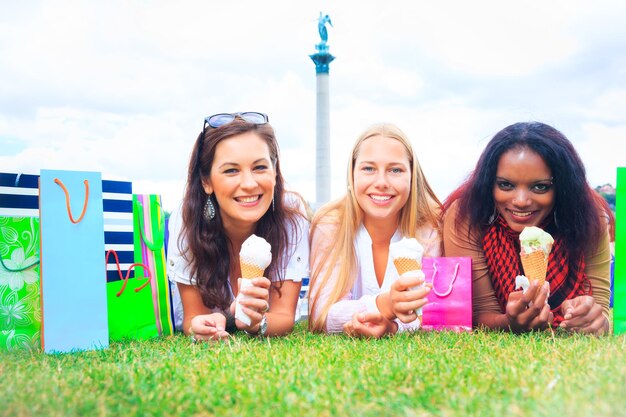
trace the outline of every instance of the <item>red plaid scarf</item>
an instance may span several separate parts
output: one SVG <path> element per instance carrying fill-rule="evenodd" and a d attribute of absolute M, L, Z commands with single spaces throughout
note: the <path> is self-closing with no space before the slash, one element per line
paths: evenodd
<path fill-rule="evenodd" d="M 524 274 L 520 257 L 519 233 L 513 231 L 502 217 L 498 216 L 497 220 L 488 228 L 483 238 L 483 247 L 495 293 L 503 314 L 510 293 L 515 291 L 515 276 Z M 546 280 L 550 283 L 550 296 L 548 301 L 554 316 L 554 325 L 558 325 L 563 319 L 560 307 L 563 301 L 582 295 L 590 295 L 592 291 L 590 283 L 585 272 L 585 263 L 582 256 L 573 269 L 569 261 L 568 252 L 561 239 L 556 237 L 548 260 Z"/>

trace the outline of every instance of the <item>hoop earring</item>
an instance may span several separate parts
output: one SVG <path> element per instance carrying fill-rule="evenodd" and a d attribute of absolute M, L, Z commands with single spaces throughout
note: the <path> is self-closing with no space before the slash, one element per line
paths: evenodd
<path fill-rule="evenodd" d="M 488 219 L 488 225 L 492 225 L 495 221 L 497 217 L 497 211 L 495 205 L 494 206 L 494 210 L 492 214 Z"/>
<path fill-rule="evenodd" d="M 215 218 L 215 216 L 216 212 L 215 207 L 211 199 L 211 195 L 209 195 L 206 204 L 205 204 L 203 213 L 205 218 L 207 222 L 209 222 Z"/>

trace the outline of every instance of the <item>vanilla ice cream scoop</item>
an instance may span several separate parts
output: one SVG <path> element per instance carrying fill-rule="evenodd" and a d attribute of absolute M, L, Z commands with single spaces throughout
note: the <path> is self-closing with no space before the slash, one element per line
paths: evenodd
<path fill-rule="evenodd" d="M 260 269 L 265 270 L 270 265 L 272 257 L 271 250 L 271 245 L 263 238 L 253 234 L 243 242 L 240 252 L 240 263 L 243 264 L 253 265 Z"/>

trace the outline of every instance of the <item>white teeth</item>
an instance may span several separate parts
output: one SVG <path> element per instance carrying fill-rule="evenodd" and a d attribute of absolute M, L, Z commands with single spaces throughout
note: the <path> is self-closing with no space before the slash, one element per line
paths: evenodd
<path fill-rule="evenodd" d="M 392 198 L 390 197 L 392 196 L 386 196 L 374 195 L 370 195 L 370 196 L 373 200 L 380 201 L 387 201 Z"/>
<path fill-rule="evenodd" d="M 526 217 L 531 215 L 533 213 L 531 212 L 518 212 L 512 211 L 512 214 L 518 217 Z"/>
<path fill-rule="evenodd" d="M 243 203 L 250 203 L 255 201 L 258 200 L 258 196 L 251 196 L 249 197 L 239 197 L 238 200 L 239 201 Z"/>

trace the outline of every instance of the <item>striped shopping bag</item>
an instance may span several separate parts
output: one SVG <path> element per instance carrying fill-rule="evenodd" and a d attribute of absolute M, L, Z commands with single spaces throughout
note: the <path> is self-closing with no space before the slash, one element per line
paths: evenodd
<path fill-rule="evenodd" d="M 8 173 L 0 173 L 0 216 L 23 217 L 39 217 L 39 203 L 38 199 L 39 191 L 39 176 L 35 175 Z"/>
<path fill-rule="evenodd" d="M 133 217 L 132 194 L 132 182 L 104 180 L 102 182 L 103 204 L 104 228 L 105 250 L 102 256 L 106 256 L 107 251 L 114 250 L 118 257 L 120 267 L 120 271 L 124 276 L 128 271 L 130 265 L 134 263 Z M 113 258 L 109 257 L 107 264 L 107 282 L 111 282 L 118 279 L 118 267 Z M 129 278 L 134 278 L 134 272 L 132 269 L 129 274 Z"/>

